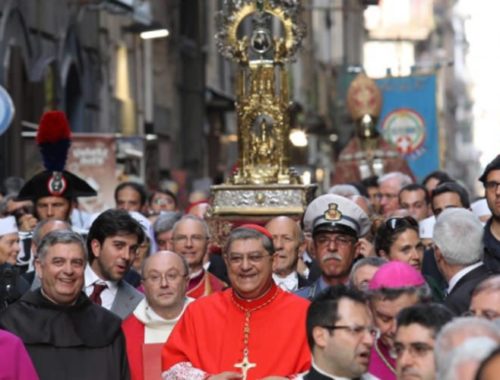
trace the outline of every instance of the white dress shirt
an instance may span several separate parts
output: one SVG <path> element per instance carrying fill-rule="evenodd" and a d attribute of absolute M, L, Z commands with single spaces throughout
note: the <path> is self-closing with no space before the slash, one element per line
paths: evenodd
<path fill-rule="evenodd" d="M 88 263 L 85 269 L 85 281 L 84 290 L 87 296 L 91 295 L 93 291 L 95 283 L 106 284 L 107 288 L 102 291 L 101 295 L 101 306 L 109 310 L 110 310 L 112 306 L 118 290 L 117 282 L 113 281 L 106 281 L 101 279 L 93 270 Z"/>
<path fill-rule="evenodd" d="M 274 281 L 276 285 L 283 289 L 283 290 L 291 292 L 297 290 L 298 288 L 298 276 L 297 272 L 294 271 L 285 277 L 281 277 L 274 273 L 272 275 Z"/>

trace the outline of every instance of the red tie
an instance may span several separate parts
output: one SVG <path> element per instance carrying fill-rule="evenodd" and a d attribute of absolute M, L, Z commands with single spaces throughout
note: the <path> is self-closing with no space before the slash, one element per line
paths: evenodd
<path fill-rule="evenodd" d="M 101 294 L 107 287 L 107 285 L 105 284 L 94 283 L 93 287 L 93 291 L 89 298 L 91 301 L 98 305 L 102 305 Z"/>

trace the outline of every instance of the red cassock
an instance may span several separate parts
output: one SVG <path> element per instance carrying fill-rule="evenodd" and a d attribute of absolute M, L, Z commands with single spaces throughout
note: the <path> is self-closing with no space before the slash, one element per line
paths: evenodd
<path fill-rule="evenodd" d="M 226 371 L 241 372 L 235 365 L 243 360 L 245 311 L 251 309 L 248 351 L 249 361 L 257 366 L 248 370 L 248 380 L 259 379 L 268 376 L 287 376 L 308 370 L 310 366 L 311 354 L 307 343 L 305 323 L 309 301 L 283 291 L 274 285 L 262 298 L 248 302 L 237 297 L 231 288 L 199 299 L 190 305 L 176 326 L 163 348 L 162 357 L 162 372 L 180 363 L 188 363 L 208 374 L 216 374 Z"/>
<path fill-rule="evenodd" d="M 144 334 L 145 325 L 138 320 L 132 313 L 124 322 L 122 325 L 122 329 L 125 335 L 126 341 L 127 356 L 128 356 L 131 380 L 143 380 L 143 356 Z"/>

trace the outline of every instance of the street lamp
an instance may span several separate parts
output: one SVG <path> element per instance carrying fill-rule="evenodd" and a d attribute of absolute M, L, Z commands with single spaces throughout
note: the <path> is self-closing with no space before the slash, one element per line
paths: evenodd
<path fill-rule="evenodd" d="M 289 136 L 289 138 L 293 146 L 300 147 L 304 147 L 308 145 L 307 135 L 306 134 L 304 130 L 300 129 L 291 129 Z"/>
<path fill-rule="evenodd" d="M 168 29 L 164 28 L 158 28 L 160 29 L 156 29 L 146 30 L 140 33 L 140 38 L 146 40 L 150 39 L 163 38 L 168 37 L 169 33 Z"/>

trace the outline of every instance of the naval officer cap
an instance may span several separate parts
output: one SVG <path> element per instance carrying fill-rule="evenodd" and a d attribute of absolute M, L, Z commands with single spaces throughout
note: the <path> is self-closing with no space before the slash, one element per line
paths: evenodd
<path fill-rule="evenodd" d="M 371 224 L 370 220 L 366 213 L 357 205 L 352 201 L 344 197 L 333 194 L 325 194 L 314 199 L 308 206 L 304 215 L 304 229 L 311 232 L 315 235 L 320 232 L 339 232 L 348 234 L 357 237 L 363 236 L 369 231 Z"/>

